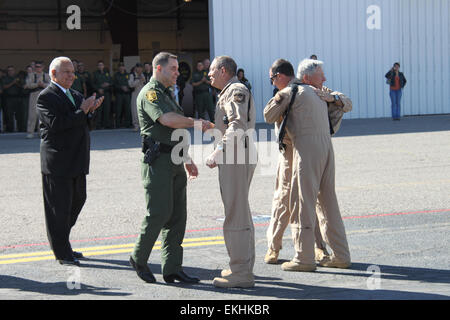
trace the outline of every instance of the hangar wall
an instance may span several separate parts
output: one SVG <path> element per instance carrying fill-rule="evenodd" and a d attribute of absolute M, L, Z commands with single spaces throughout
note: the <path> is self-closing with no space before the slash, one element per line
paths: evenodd
<path fill-rule="evenodd" d="M 258 122 L 263 122 L 262 109 L 273 94 L 268 75 L 268 69 L 276 58 L 286 58 L 296 67 L 302 59 L 314 53 L 325 63 L 324 68 L 327 79 L 326 86 L 343 92 L 352 98 L 354 106 L 353 111 L 345 115 L 345 118 L 378 118 L 391 116 L 389 92 L 384 76 L 394 63 L 399 62 L 408 82 L 403 92 L 402 105 L 402 115 L 420 115 L 450 113 L 450 1 L 446 0 L 277 0 L 209 0 L 211 56 L 231 55 L 242 68 L 253 87 L 253 92 L 257 106 Z"/>

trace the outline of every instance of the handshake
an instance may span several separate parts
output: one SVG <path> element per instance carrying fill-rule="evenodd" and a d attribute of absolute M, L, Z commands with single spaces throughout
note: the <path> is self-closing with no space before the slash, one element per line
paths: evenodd
<path fill-rule="evenodd" d="M 214 123 L 211 122 L 207 120 L 201 119 L 199 119 L 199 123 L 201 120 L 201 128 L 202 132 L 206 132 L 207 130 L 212 129 L 215 127 Z M 194 123 L 194 128 L 196 128 L 200 129 L 198 125 L 198 128 Z"/>

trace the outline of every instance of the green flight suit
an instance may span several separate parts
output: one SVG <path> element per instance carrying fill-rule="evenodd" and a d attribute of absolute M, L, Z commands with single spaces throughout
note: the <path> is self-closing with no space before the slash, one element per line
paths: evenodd
<path fill-rule="evenodd" d="M 22 98 L 24 81 L 16 74 L 13 78 L 7 75 L 2 78 L 3 93 L 4 111 L 5 112 L 3 116 L 5 120 L 6 126 L 6 132 L 14 132 L 14 117 L 17 122 L 17 130 L 20 132 L 26 132 L 27 126 L 27 104 L 26 106 Z M 14 84 L 8 88 L 4 88 L 9 85 L 14 82 Z"/>
<path fill-rule="evenodd" d="M 106 129 L 112 128 L 111 121 L 111 95 L 112 83 L 113 83 L 111 75 L 108 71 L 101 72 L 98 70 L 93 73 L 93 86 L 96 93 L 97 91 L 97 99 L 104 95 L 104 100 L 101 106 L 96 111 L 97 115 L 96 116 L 97 128 L 108 128 Z M 104 89 L 102 86 L 103 83 L 107 83 L 110 85 Z M 99 93 L 100 88 L 104 90 L 104 93 L 102 94 Z"/>
<path fill-rule="evenodd" d="M 116 128 L 123 127 L 131 127 L 131 90 L 128 83 L 129 79 L 129 74 L 125 72 L 124 73 L 116 72 L 114 76 L 114 82 L 115 102 L 114 106 L 115 120 L 115 124 Z"/>
<path fill-rule="evenodd" d="M 205 114 L 207 111 L 210 122 L 214 122 L 215 118 L 215 109 L 212 95 L 209 90 L 210 90 L 210 86 L 206 83 L 203 83 L 193 88 L 193 92 L 195 107 L 197 111 L 199 118 L 206 119 Z M 193 73 L 191 83 L 202 81 L 203 77 L 207 77 L 204 71 L 198 72 L 198 71 Z"/>
<path fill-rule="evenodd" d="M 185 234 L 187 213 L 186 204 L 186 189 L 187 177 L 183 164 L 177 165 L 173 164 L 170 153 L 161 152 L 160 156 L 155 160 L 151 167 L 143 161 L 141 169 L 147 208 L 147 213 L 142 224 L 141 231 L 131 256 L 138 265 L 146 265 L 157 238 L 161 231 L 161 260 L 162 276 L 173 274 L 182 271 L 183 249 L 181 245 Z M 175 112 L 183 116 L 183 110 L 174 99 L 169 88 L 165 88 L 162 84 L 153 78 L 147 83 L 140 92 L 137 99 L 137 110 L 142 136 L 150 136 L 154 140 L 173 147 L 179 141 L 171 141 L 171 135 L 174 129 L 162 125 L 156 120 L 165 113 Z"/>

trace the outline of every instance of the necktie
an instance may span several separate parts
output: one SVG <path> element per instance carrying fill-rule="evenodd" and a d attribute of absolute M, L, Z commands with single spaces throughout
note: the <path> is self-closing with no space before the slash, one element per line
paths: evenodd
<path fill-rule="evenodd" d="M 75 101 L 71 93 L 70 94 L 70 90 L 66 90 L 66 94 L 71 102 L 72 102 L 75 107 Z"/>

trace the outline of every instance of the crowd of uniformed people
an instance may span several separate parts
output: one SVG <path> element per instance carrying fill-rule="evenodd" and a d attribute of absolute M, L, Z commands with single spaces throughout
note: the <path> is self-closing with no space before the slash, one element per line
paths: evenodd
<path fill-rule="evenodd" d="M 128 72 L 123 63 L 119 63 L 117 71 L 110 71 L 103 61 L 98 61 L 96 70 L 89 72 L 83 61 L 73 60 L 75 72 L 75 80 L 71 89 L 77 90 L 86 98 L 96 93 L 97 97 L 104 97 L 104 101 L 96 116 L 96 129 L 105 129 L 128 128 L 138 131 L 139 127 L 136 104 L 137 96 L 144 85 L 148 83 L 152 75 L 152 66 L 151 62 L 138 63 Z M 0 69 L 0 133 L 19 132 L 27 132 L 26 138 L 38 137 L 38 120 L 36 114 L 36 104 L 39 94 L 51 81 L 49 75 L 46 70 L 47 66 L 42 61 L 33 61 L 22 71 L 11 65 L 4 69 Z M 210 85 L 208 77 L 209 60 L 205 59 L 197 64 L 190 82 L 193 88 L 194 113 L 198 118 L 207 117 L 214 119 L 215 102 L 217 93 Z M 175 99 L 181 104 L 183 97 L 183 91 L 186 82 L 181 75 L 173 89 Z M 199 84 L 194 83 L 194 79 L 200 79 Z"/>

